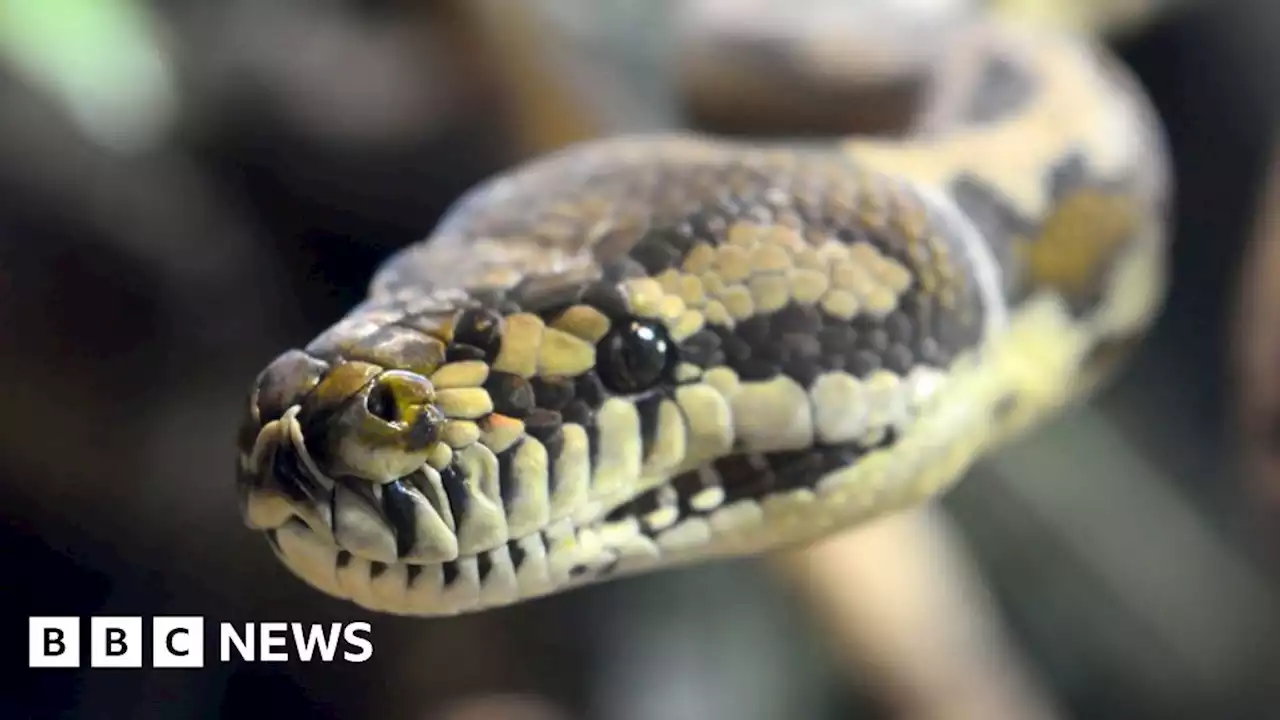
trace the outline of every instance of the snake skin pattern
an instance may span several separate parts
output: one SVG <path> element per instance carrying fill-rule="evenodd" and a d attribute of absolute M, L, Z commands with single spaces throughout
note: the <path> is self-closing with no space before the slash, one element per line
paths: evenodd
<path fill-rule="evenodd" d="M 697 560 L 761 552 L 802 543 L 935 496 L 958 479 L 977 457 L 1093 387 L 1142 333 L 1163 300 L 1167 174 L 1162 134 L 1141 91 L 1115 60 L 1077 39 L 985 22 L 969 29 L 931 79 L 936 90 L 917 127 L 905 137 L 788 145 L 736 143 L 690 135 L 618 138 L 572 147 L 489 180 L 460 201 L 428 239 L 393 256 L 375 277 L 366 301 L 304 348 L 281 354 L 257 377 L 241 432 L 238 483 L 246 523 L 264 533 L 283 564 L 314 587 L 376 611 L 412 615 L 448 615 L 501 606 L 587 583 Z"/>

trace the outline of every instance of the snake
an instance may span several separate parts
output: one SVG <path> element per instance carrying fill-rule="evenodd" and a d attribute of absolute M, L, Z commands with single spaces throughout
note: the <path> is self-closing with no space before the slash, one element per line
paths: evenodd
<path fill-rule="evenodd" d="M 1167 290 L 1171 182 L 1163 127 L 1142 87 L 1123 63 L 1088 36 L 988 16 L 969 21 L 927 71 L 927 94 L 910 128 L 898 135 L 762 140 L 689 132 L 638 134 L 590 140 L 541 155 L 483 181 L 458 199 L 427 237 L 392 254 L 374 273 L 364 300 L 310 342 L 273 358 L 253 381 L 238 437 L 236 485 L 242 518 L 292 574 L 320 592 L 387 615 L 446 616 L 489 610 L 642 573 L 799 547 L 935 499 L 962 479 L 975 462 L 1085 398 L 1114 376 L 1160 312 Z"/>

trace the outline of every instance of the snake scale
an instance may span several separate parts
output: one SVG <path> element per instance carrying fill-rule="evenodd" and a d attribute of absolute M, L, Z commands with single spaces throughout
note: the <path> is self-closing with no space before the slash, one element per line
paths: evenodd
<path fill-rule="evenodd" d="M 755 143 L 684 134 L 624 137 L 588 142 L 536 159 L 483 183 L 459 200 L 428 239 L 392 255 L 375 275 L 365 301 L 311 343 L 276 357 L 255 380 L 239 437 L 238 488 L 245 522 L 265 534 L 280 561 L 312 587 L 377 611 L 409 615 L 449 615 L 503 606 L 590 583 L 690 562 L 793 547 L 930 499 L 953 484 L 976 459 L 1095 387 L 1143 334 L 1164 299 L 1169 181 L 1163 132 L 1141 88 L 1117 60 L 1082 38 L 985 19 L 966 29 L 929 78 L 933 90 L 914 127 L 901 137 L 849 137 L 827 142 Z"/>

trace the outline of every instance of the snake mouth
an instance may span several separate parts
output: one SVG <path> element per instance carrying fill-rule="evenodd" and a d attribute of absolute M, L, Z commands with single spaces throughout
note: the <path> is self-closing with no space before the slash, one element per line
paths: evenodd
<path fill-rule="evenodd" d="M 477 475 L 464 450 L 449 467 L 439 470 L 428 464 L 390 482 L 378 483 L 347 476 L 329 477 L 311 457 L 295 407 L 262 427 L 250 452 L 240 457 L 239 487 L 242 514 L 248 527 L 264 532 L 278 559 L 294 574 L 317 590 L 379 612 L 407 615 L 450 615 L 504 605 L 557 591 L 586 579 L 588 567 L 581 560 L 589 550 L 578 542 L 579 525 L 568 518 L 514 537 L 506 517 L 476 483 L 462 480 Z"/>

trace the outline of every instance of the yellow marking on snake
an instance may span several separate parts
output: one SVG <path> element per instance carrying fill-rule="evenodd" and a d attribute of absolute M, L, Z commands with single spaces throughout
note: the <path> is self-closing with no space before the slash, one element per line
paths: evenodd
<path fill-rule="evenodd" d="M 544 376 L 573 376 L 583 373 L 595 365 L 595 348 L 593 344 L 570 333 L 553 328 L 546 328 L 542 334 L 537 363 L 537 374 Z"/>
<path fill-rule="evenodd" d="M 449 417 L 467 420 L 474 420 L 484 417 L 493 411 L 492 400 L 487 391 L 479 388 L 469 387 L 442 390 L 436 394 L 436 406 Z"/>
<path fill-rule="evenodd" d="M 436 370 L 430 377 L 432 385 L 438 390 L 474 387 L 479 387 L 487 379 L 489 372 L 489 366 L 482 361 L 462 361 L 447 364 Z"/>
<path fill-rule="evenodd" d="M 660 284 L 655 280 L 647 278 L 629 280 L 623 283 L 624 290 L 631 312 L 638 317 L 647 318 L 657 318 L 661 316 L 661 303 L 666 296 Z"/>
<path fill-rule="evenodd" d="M 704 328 L 705 324 L 705 318 L 702 312 L 694 310 L 686 310 L 670 325 L 669 331 L 672 339 L 678 342 L 687 339 Z"/>
<path fill-rule="evenodd" d="M 1049 215 L 1039 235 L 1015 246 L 1027 267 L 1029 281 L 1039 287 L 1054 288 L 1067 297 L 1079 297 L 1091 292 L 1101 279 L 1097 275 L 1096 268 L 1131 241 L 1138 232 L 1140 224 L 1131 204 L 1122 198 L 1082 190 L 1064 198 Z"/>
<path fill-rule="evenodd" d="M 576 305 L 569 308 L 552 323 L 552 327 L 575 336 L 590 343 L 598 342 L 607 332 L 610 326 L 610 320 L 597 309 L 584 305 Z"/>
<path fill-rule="evenodd" d="M 476 442 L 481 436 L 481 431 L 476 422 L 455 420 L 444 423 L 441 436 L 442 440 L 455 450 L 464 448 Z"/>
<path fill-rule="evenodd" d="M 496 454 L 500 453 L 511 447 L 524 436 L 525 428 L 523 421 L 496 413 L 487 416 L 479 425 L 481 432 L 480 441 Z"/>
<path fill-rule="evenodd" d="M 453 459 L 453 448 L 446 442 L 442 441 L 433 444 L 429 450 L 424 470 L 431 471 L 437 471 L 445 468 L 449 466 Z"/>
<path fill-rule="evenodd" d="M 493 364 L 494 370 L 515 374 L 526 378 L 534 375 L 538 366 L 538 355 L 545 323 L 537 315 L 522 313 L 506 317 L 504 326 L 501 349 Z"/>

